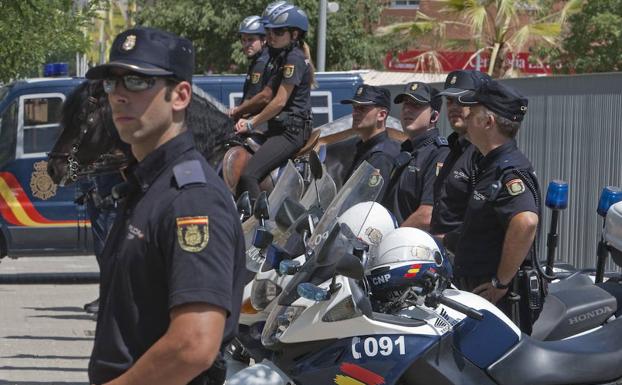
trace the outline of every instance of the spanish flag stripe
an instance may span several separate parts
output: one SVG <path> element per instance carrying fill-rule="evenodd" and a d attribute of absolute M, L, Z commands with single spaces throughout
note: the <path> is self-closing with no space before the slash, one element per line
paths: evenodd
<path fill-rule="evenodd" d="M 338 385 L 366 385 L 366 384 L 350 377 L 342 375 L 337 375 L 334 380 L 334 383 Z"/>
<path fill-rule="evenodd" d="M 340 366 L 340 370 L 344 373 L 366 384 L 371 385 L 380 385 L 385 384 L 385 379 L 381 376 L 358 365 L 349 363 L 342 363 Z"/>
<path fill-rule="evenodd" d="M 202 219 L 197 219 L 183 220 L 179 220 L 177 221 L 177 225 L 181 225 L 200 224 L 208 224 L 208 219 L 206 218 Z"/>
<path fill-rule="evenodd" d="M 40 227 L 65 227 L 74 226 L 79 224 L 83 225 L 90 226 L 90 222 L 82 220 L 81 221 L 71 220 L 52 221 L 42 216 L 33 205 L 19 183 L 11 173 L 5 172 L 0 172 L 0 212 L 5 220 L 11 224 L 17 226 Z"/>

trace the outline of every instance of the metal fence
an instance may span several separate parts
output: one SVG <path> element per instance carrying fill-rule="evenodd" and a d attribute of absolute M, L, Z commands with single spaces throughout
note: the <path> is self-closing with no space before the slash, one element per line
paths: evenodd
<path fill-rule="evenodd" d="M 513 79 L 503 80 L 529 98 L 529 109 L 517 138 L 519 147 L 532 162 L 538 176 L 544 195 L 549 182 L 554 179 L 561 179 L 569 183 L 569 206 L 560 216 L 559 231 L 559 246 L 555 258 L 583 268 L 596 267 L 596 247 L 601 233 L 603 221 L 596 212 L 600 192 L 604 186 L 622 186 L 622 73 L 600 74 Z M 543 213 L 540 240 L 540 258 L 546 257 L 546 239 L 551 213 L 546 207 Z M 439 126 L 444 134 L 449 134 L 452 130 L 444 117 Z M 390 85 L 393 96 L 400 92 L 403 86 Z M 392 109 L 392 115 L 399 116 L 399 107 Z M 614 270 L 615 266 L 608 260 L 607 269 Z M 437 88 L 442 88 L 442 84 L 436 84 Z"/>

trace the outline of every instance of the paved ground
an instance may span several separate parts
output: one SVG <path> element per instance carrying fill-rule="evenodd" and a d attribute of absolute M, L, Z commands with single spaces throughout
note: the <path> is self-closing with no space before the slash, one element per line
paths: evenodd
<path fill-rule="evenodd" d="M 3 259 L 0 263 L 0 385 L 21 385 L 66 384 L 77 385 L 88 384 L 87 372 L 88 358 L 90 354 L 95 326 L 94 318 L 82 310 L 83 304 L 97 298 L 98 285 L 93 283 L 85 284 L 42 284 L 50 274 L 72 273 L 84 280 L 92 282 L 98 271 L 94 256 L 75 256 L 73 257 L 23 257 L 17 260 Z M 23 282 L 27 280 L 33 283 L 15 283 L 7 284 L 7 282 Z M 57 275 L 56 278 L 72 278 Z"/>

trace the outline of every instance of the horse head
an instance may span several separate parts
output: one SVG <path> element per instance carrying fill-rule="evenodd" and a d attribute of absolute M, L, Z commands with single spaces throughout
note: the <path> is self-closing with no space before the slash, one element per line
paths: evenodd
<path fill-rule="evenodd" d="M 48 155 L 49 159 L 47 171 L 54 183 L 64 185 L 72 183 L 98 161 L 103 162 L 102 157 L 108 157 L 118 163 L 129 158 L 129 148 L 120 139 L 113 123 L 110 107 L 101 81 L 84 81 L 67 98 L 63 105 L 61 113 L 61 133 L 51 151 Z"/>

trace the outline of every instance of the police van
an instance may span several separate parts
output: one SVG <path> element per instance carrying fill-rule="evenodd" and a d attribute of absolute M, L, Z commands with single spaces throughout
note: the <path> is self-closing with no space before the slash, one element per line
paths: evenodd
<path fill-rule="evenodd" d="M 47 156 L 60 132 L 59 122 L 62 104 L 68 94 L 85 79 L 83 78 L 44 78 L 21 80 L 0 87 L 0 257 L 58 253 L 64 254 L 83 253 L 92 250 L 90 226 L 84 207 L 73 203 L 80 193 L 76 184 L 64 187 L 56 186 L 47 174 Z M 350 113 L 350 107 L 339 104 L 342 99 L 350 98 L 363 80 L 358 72 L 317 73 L 318 88 L 312 91 L 312 103 L 315 127 Z M 244 77 L 240 75 L 209 75 L 194 77 L 194 83 L 227 107 L 232 107 L 240 102 Z"/>

